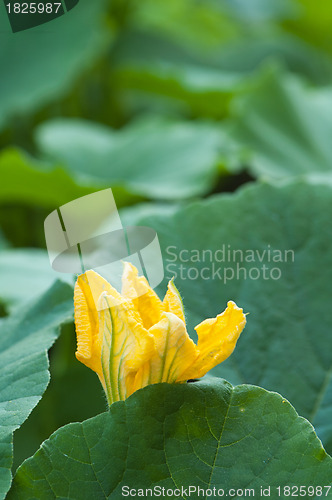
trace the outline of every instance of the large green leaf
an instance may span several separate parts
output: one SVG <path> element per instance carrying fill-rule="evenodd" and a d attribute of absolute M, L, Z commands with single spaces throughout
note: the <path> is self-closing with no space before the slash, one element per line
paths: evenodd
<path fill-rule="evenodd" d="M 9 243 L 8 242 L 3 234 L 2 230 L 0 228 L 0 250 L 7 249 L 9 247 Z"/>
<path fill-rule="evenodd" d="M 297 8 L 297 15 L 284 20 L 283 24 L 285 28 L 305 40 L 306 42 L 319 47 L 331 55 L 332 38 L 330 28 L 332 20 L 332 6 L 330 2 L 325 2 L 321 4 L 319 9 L 315 8 L 314 3 L 309 0 L 294 0 L 294 4 Z"/>
<path fill-rule="evenodd" d="M 121 186 L 135 194 L 145 196 L 149 198 L 176 199 L 205 194 L 211 189 L 216 180 L 218 162 L 222 145 L 222 132 L 217 126 L 205 123 L 175 122 L 151 118 L 138 121 L 119 132 L 96 124 L 75 120 L 57 120 L 43 124 L 37 131 L 37 140 L 42 151 L 66 165 L 68 170 L 81 179 Z"/>
<path fill-rule="evenodd" d="M 189 498 L 189 486 L 206 490 L 223 489 L 226 497 L 232 494 L 231 489 L 254 490 L 256 496 L 260 496 L 260 488 L 271 487 L 270 499 L 278 498 L 278 486 L 329 486 L 331 482 L 332 460 L 324 451 L 311 426 L 306 420 L 298 416 L 292 406 L 278 394 L 268 392 L 260 388 L 246 385 L 234 387 L 222 380 L 214 379 L 210 381 L 179 385 L 160 384 L 148 387 L 136 393 L 126 401 L 113 404 L 109 411 L 84 422 L 67 425 L 52 435 L 35 455 L 18 469 L 9 499 L 43 499 L 62 498 L 79 500 L 88 499 L 118 499 L 125 495 L 128 488 L 134 488 L 138 496 L 148 498 L 152 494 L 139 492 L 140 488 L 165 488 L 164 496 L 171 498 L 182 498 Z M 191 498 L 201 498 L 201 494 L 191 492 Z"/>
<path fill-rule="evenodd" d="M 229 113 L 230 103 L 233 98 L 256 88 L 262 77 L 260 67 L 274 60 L 279 61 L 290 70 L 304 75 L 316 83 L 330 83 L 332 66 L 318 51 L 294 37 L 276 31 L 260 33 L 257 29 L 250 36 L 246 30 L 244 35 L 226 46 L 221 46 L 205 54 L 185 49 L 170 40 L 150 32 L 127 32 L 120 37 L 114 50 L 115 65 L 113 79 L 116 83 L 123 101 L 134 113 L 138 109 L 145 108 L 169 111 L 174 108 L 188 115 L 222 118 Z"/>
<path fill-rule="evenodd" d="M 234 110 L 236 118 L 233 134 L 251 152 L 248 161 L 250 171 L 259 176 L 278 178 L 305 174 L 332 173 L 332 145 L 329 134 L 332 124 L 331 112 L 332 106 L 332 92 L 330 88 L 323 90 L 317 90 L 304 87 L 300 82 L 273 71 L 266 78 L 258 87 L 235 101 Z"/>
<path fill-rule="evenodd" d="M 7 318 L 0 320 L 0 462 L 0 498 L 3 498 L 11 483 L 11 468 L 13 460 L 13 431 L 19 427 L 25 421 L 32 410 L 36 406 L 47 386 L 49 381 L 47 350 L 51 347 L 59 332 L 59 325 L 72 317 L 72 288 L 67 284 L 57 281 L 50 290 L 35 301 L 26 305 Z"/>
<path fill-rule="evenodd" d="M 175 213 L 177 209 L 181 206 L 181 203 L 162 203 L 151 202 L 147 203 L 139 203 L 132 206 L 120 208 L 119 212 L 120 218 L 123 225 L 128 226 L 138 225 L 141 219 L 154 215 L 159 214 L 168 216 Z"/>
<path fill-rule="evenodd" d="M 0 154 L 0 174 L 1 178 L 0 191 L 0 203 L 10 203 L 25 204 L 54 209 L 77 198 L 84 196 L 105 188 L 105 182 L 98 178 L 91 179 L 87 182 L 83 179 L 78 179 L 66 172 L 64 167 L 40 161 L 15 148 L 6 148 Z M 113 193 L 118 207 L 140 201 L 141 197 L 130 194 L 121 186 L 113 186 Z"/>
<path fill-rule="evenodd" d="M 139 222 L 156 228 L 165 261 L 165 275 L 168 280 L 173 276 L 183 298 L 190 333 L 193 333 L 193 327 L 206 318 L 215 316 L 224 309 L 228 300 L 233 300 L 249 314 L 248 323 L 232 356 L 213 371 L 233 383 L 251 383 L 280 393 L 289 399 L 299 413 L 309 419 L 315 426 L 328 451 L 332 451 L 332 310 L 329 304 L 332 288 L 332 227 L 331 223 L 332 191 L 331 186 L 320 184 L 312 185 L 299 182 L 278 187 L 266 184 L 249 186 L 233 195 L 221 195 L 180 209 L 173 215 L 148 216 Z M 166 290 L 166 279 L 159 288 L 161 296 Z"/>
<path fill-rule="evenodd" d="M 166 61 L 141 62 L 133 61 L 119 65 L 116 71 L 115 78 L 123 93 L 128 94 L 132 98 L 127 101 L 133 101 L 137 107 L 139 101 L 154 103 L 153 96 L 161 96 L 173 100 L 167 103 L 171 107 L 170 102 L 175 101 L 184 111 L 191 110 L 195 115 L 216 118 L 222 118 L 227 115 L 230 101 L 233 96 L 244 91 L 252 84 L 253 78 L 236 72 L 218 70 L 217 68 L 201 67 L 197 65 L 183 64 L 172 64 Z"/>
<path fill-rule="evenodd" d="M 0 203 L 25 203 L 50 208 L 55 208 L 75 198 L 89 194 L 99 188 L 95 185 L 94 187 L 82 186 L 72 180 L 70 176 L 60 166 L 51 167 L 30 157 L 26 154 L 14 148 L 9 148 L 2 151 L 0 155 L 0 174 L 1 178 L 0 191 Z"/>
<path fill-rule="evenodd" d="M 228 8 L 227 3 L 223 0 L 216 2 L 212 0 L 202 3 L 194 3 L 190 0 L 170 0 L 166 3 L 161 0 L 145 0 L 136 4 L 136 9 L 129 12 L 127 25 L 153 33 L 159 33 L 183 46 L 193 48 L 196 52 L 201 52 L 205 49 L 210 49 L 219 44 L 227 42 L 233 39 L 237 36 L 241 28 L 238 24 L 237 20 L 228 15 Z"/>
<path fill-rule="evenodd" d="M 193 51 L 189 51 L 156 33 L 130 31 L 124 33 L 118 40 L 114 49 L 115 65 L 114 78 L 122 93 L 130 96 L 125 101 L 133 106 L 139 107 L 139 103 L 156 105 L 156 96 L 160 96 L 157 102 L 157 109 L 178 107 L 187 114 L 191 112 L 198 116 L 223 117 L 227 112 L 231 97 L 244 90 L 260 76 L 252 76 L 249 71 L 242 71 L 237 69 L 229 69 L 224 63 L 218 64 Z M 221 57 L 218 53 L 218 62 Z M 162 102 L 166 98 L 166 104 Z"/>
<path fill-rule="evenodd" d="M 29 112 L 41 106 L 55 97 L 68 91 L 69 86 L 73 80 L 91 65 L 94 57 L 103 53 L 109 41 L 109 33 L 101 16 L 106 7 L 103 0 L 93 2 L 80 1 L 77 6 L 65 15 L 48 23 L 35 28 L 13 34 L 10 27 L 4 4 L 0 4 L 0 66 L 2 70 L 0 85 L 0 128 L 6 123 L 6 119 Z"/>
<path fill-rule="evenodd" d="M 45 250 L 37 249 L 13 249 L 0 252 L 0 274 L 1 278 L 0 285 L 0 302 L 12 308 L 24 301 L 30 300 L 35 297 L 46 291 L 59 276 L 51 267 L 48 255 Z M 62 274 L 60 278 L 73 285 L 73 276 L 69 274 L 68 275 Z M 31 285 L 33 282 L 33 289 Z"/>
<path fill-rule="evenodd" d="M 43 441 L 47 439 L 54 432 L 61 427 L 72 422 L 80 422 L 106 411 L 108 405 L 103 388 L 98 378 L 93 371 L 86 368 L 82 363 L 78 362 L 75 356 L 76 344 L 76 337 L 73 323 L 69 323 L 61 329 L 61 334 L 52 348 L 49 356 L 50 360 L 50 382 L 41 400 L 25 422 L 14 434 L 14 460 L 12 470 L 16 470 L 24 460 L 32 456 L 38 449 Z"/>
<path fill-rule="evenodd" d="M 196 2 L 189 0 L 173 0 L 166 2 L 145 0 L 137 5 L 135 10 L 128 10 L 126 29 L 121 32 L 113 49 L 112 58 L 113 68 L 112 81 L 120 95 L 120 102 L 136 113 L 139 109 L 164 109 L 167 113 L 174 108 L 188 115 L 220 118 L 227 114 L 231 98 L 251 87 L 260 77 L 259 66 L 268 61 L 277 60 L 292 71 L 299 72 L 317 83 L 330 83 L 332 66 L 328 56 L 298 37 L 285 31 L 279 23 L 284 20 L 297 20 L 301 13 L 294 0 L 276 1 L 255 0 L 249 3 L 244 0 Z"/>
<path fill-rule="evenodd" d="M 238 0 L 232 1 L 228 0 L 224 0 L 224 2 L 228 7 L 230 11 L 240 19 L 245 21 L 264 22 L 271 20 L 279 20 L 292 18 L 297 11 L 293 0 L 282 0 L 277 2 L 274 0 L 254 0 L 249 4 L 244 0 Z"/>

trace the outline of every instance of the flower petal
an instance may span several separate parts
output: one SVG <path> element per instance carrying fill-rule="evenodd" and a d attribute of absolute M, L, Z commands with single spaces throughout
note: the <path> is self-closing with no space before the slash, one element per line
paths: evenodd
<path fill-rule="evenodd" d="M 182 300 L 180 294 L 175 285 L 172 279 L 168 284 L 168 289 L 163 302 L 165 312 L 170 312 L 174 314 L 178 317 L 185 323 L 185 318 L 183 305 Z"/>
<path fill-rule="evenodd" d="M 105 380 L 106 388 L 106 392 L 110 403 L 128 397 L 133 391 L 133 386 L 136 373 L 155 353 L 154 341 L 153 337 L 143 326 L 140 318 L 131 301 L 125 299 L 120 305 L 116 299 L 105 292 L 100 298 L 99 325 L 99 329 L 103 336 L 102 342 L 101 357 L 102 369 Z"/>
<path fill-rule="evenodd" d="M 78 360 L 96 372 L 104 385 L 101 360 L 102 338 L 100 334 L 97 305 L 100 295 L 105 291 L 121 301 L 123 300 L 121 296 L 107 281 L 94 271 L 91 270 L 79 276 L 75 285 L 74 294 L 74 307 L 77 342 L 77 347 L 76 356 Z"/>
<path fill-rule="evenodd" d="M 209 370 L 229 357 L 233 351 L 237 341 L 246 323 L 246 319 L 242 309 L 238 308 L 234 302 L 229 301 L 226 310 L 215 318 L 207 319 L 198 325 L 195 329 L 198 335 L 198 341 L 197 346 L 199 354 L 192 366 L 181 374 L 181 380 L 185 379 L 187 380 L 204 376 Z"/>
<path fill-rule="evenodd" d="M 191 365 L 197 357 L 198 352 L 196 346 L 189 336 L 186 330 L 185 324 L 179 317 L 172 313 L 164 313 L 161 321 L 149 329 L 154 338 L 156 349 L 156 355 L 150 361 L 150 378 L 149 383 L 170 382 L 168 383 L 176 382 L 180 373 L 181 373 Z"/>
<path fill-rule="evenodd" d="M 161 319 L 161 314 L 163 311 L 163 304 L 157 295 L 149 285 L 145 277 L 143 276 L 138 277 L 138 271 L 131 263 L 125 262 L 124 270 L 122 278 L 122 296 L 128 299 L 131 299 L 136 309 L 139 313 L 142 319 L 144 327 L 148 329 Z"/>

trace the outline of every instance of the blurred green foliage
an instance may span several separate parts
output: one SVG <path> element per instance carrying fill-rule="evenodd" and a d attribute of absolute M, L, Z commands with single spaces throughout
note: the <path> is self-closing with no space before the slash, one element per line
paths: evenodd
<path fill-rule="evenodd" d="M 318 6 L 309 0 L 106 0 L 81 0 L 78 6 L 63 17 L 34 29 L 12 35 L 2 3 L 0 9 L 0 285 L 1 315 L 14 314 L 26 300 L 45 291 L 55 278 L 46 255 L 42 222 L 47 214 L 66 202 L 105 187 L 112 187 L 118 207 L 124 207 L 123 218 L 133 224 L 142 217 L 148 224 L 150 215 L 162 214 L 166 227 L 177 206 L 214 194 L 237 189 L 242 183 L 259 179 L 284 179 L 299 176 L 310 181 L 331 185 L 332 171 L 331 121 L 332 111 L 332 3 L 325 1 Z M 68 326 L 50 353 L 52 381 L 42 401 L 15 436 L 16 466 L 33 453 L 42 441 L 61 425 L 96 415 L 105 407 L 96 377 L 74 359 L 75 344 L 72 326 Z M 215 220 L 206 228 L 212 233 Z"/>

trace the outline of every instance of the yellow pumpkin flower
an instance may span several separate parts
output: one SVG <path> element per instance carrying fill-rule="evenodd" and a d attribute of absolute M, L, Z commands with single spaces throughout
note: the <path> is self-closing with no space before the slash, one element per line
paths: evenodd
<path fill-rule="evenodd" d="M 137 269 L 129 263 L 125 263 L 122 279 L 122 294 L 118 293 L 105 279 L 91 269 L 78 277 L 74 293 L 75 319 L 77 339 L 77 359 L 96 372 L 105 390 L 109 404 L 119 400 L 124 400 L 137 390 L 151 384 L 163 382 L 174 383 L 202 377 L 212 368 L 230 356 L 246 323 L 246 319 L 242 309 L 238 308 L 234 302 L 229 301 L 226 310 L 215 318 L 205 320 L 196 327 L 198 338 L 197 345 L 192 341 L 186 330 L 185 317 L 181 297 L 172 280 L 168 283 L 168 290 L 162 302 L 149 285 L 145 277 L 139 277 Z"/>

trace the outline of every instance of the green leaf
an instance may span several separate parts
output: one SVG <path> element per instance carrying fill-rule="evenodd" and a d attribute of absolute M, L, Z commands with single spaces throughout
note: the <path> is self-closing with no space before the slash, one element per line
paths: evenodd
<path fill-rule="evenodd" d="M 242 87 L 244 93 L 251 89 L 248 84 L 250 81 L 246 75 L 247 72 L 257 73 L 258 68 L 262 68 L 254 81 L 259 84 L 261 80 L 261 75 L 265 73 L 264 67 L 270 67 L 271 63 L 279 65 L 293 73 L 299 74 L 317 85 L 329 85 L 331 79 L 332 67 L 331 60 L 324 54 L 294 36 L 282 33 L 278 30 L 270 30 L 268 29 L 262 33 L 254 31 L 250 39 L 246 34 L 236 42 L 222 49 L 218 55 L 218 66 L 227 72 L 242 74 L 243 82 L 247 79 L 247 85 Z M 236 97 L 239 93 L 240 87 L 235 88 L 232 95 Z"/>
<path fill-rule="evenodd" d="M 174 41 L 174 37 L 168 38 L 160 35 L 160 31 L 145 32 L 132 30 L 121 35 L 114 50 L 115 65 L 114 70 L 114 79 L 125 98 L 125 102 L 135 110 L 141 106 L 144 110 L 147 104 L 158 111 L 163 110 L 168 114 L 174 108 L 187 115 L 191 112 L 194 116 L 220 118 L 227 115 L 230 101 L 233 96 L 243 92 L 255 84 L 256 80 L 261 78 L 260 72 L 253 73 L 257 66 L 257 61 L 248 67 L 248 60 L 253 59 L 252 54 L 241 58 L 241 50 L 246 50 L 250 41 L 246 41 L 236 53 L 236 58 L 227 55 L 233 46 L 238 47 L 240 42 L 232 44 L 225 49 L 218 46 L 211 54 L 211 50 L 204 53 L 200 50 L 195 50 L 192 43 L 189 49 Z"/>
<path fill-rule="evenodd" d="M 72 287 L 62 282 L 56 282 L 50 290 L 34 302 L 28 304 L 15 312 L 16 314 L 0 320 L 0 450 L 0 498 L 3 498 L 10 486 L 11 480 L 11 468 L 13 460 L 13 431 L 22 424 L 39 401 L 49 382 L 48 361 L 47 352 L 59 334 L 59 325 L 72 317 L 73 299 Z"/>
<path fill-rule="evenodd" d="M 151 118 L 138 121 L 118 132 L 92 123 L 75 120 L 57 120 L 40 125 L 37 134 L 37 141 L 42 151 L 66 165 L 68 170 L 78 179 L 98 183 L 104 182 L 108 186 L 119 185 L 134 194 L 153 198 L 170 200 L 190 197 L 207 193 L 216 182 L 220 146 L 222 139 L 222 132 L 217 126 L 206 123 L 173 122 Z"/>
<path fill-rule="evenodd" d="M 136 107 L 138 102 L 153 104 L 165 109 L 169 114 L 169 109 L 178 108 L 185 113 L 191 112 L 199 116 L 218 118 L 224 117 L 228 110 L 230 99 L 238 93 L 242 92 L 258 78 L 242 71 L 234 70 L 205 59 L 201 55 L 194 52 L 189 52 L 182 47 L 169 40 L 152 33 L 134 32 L 125 33 L 118 41 L 115 51 L 116 63 L 114 77 L 117 84 L 125 96 L 130 96 L 125 100 Z M 160 99 L 155 102 L 156 96 Z M 168 100 L 163 103 L 164 98 Z"/>
<path fill-rule="evenodd" d="M 223 118 L 229 114 L 233 99 L 256 89 L 262 77 L 260 67 L 268 62 L 275 61 L 282 61 L 283 66 L 308 78 L 316 84 L 330 84 L 332 69 L 331 62 L 315 49 L 290 36 L 261 36 L 257 34 L 250 37 L 246 36 L 216 52 L 211 60 L 196 60 L 192 57 L 182 55 L 180 50 L 170 45 L 169 51 L 173 56 L 150 53 L 156 45 L 162 52 L 165 44 L 155 37 L 144 37 L 135 33 L 122 42 L 132 48 L 133 56 L 120 46 L 120 54 L 115 71 L 114 78 L 134 112 L 141 107 L 151 106 L 169 112 L 169 108 L 179 109 L 183 113 L 191 112 L 194 116 L 218 118 Z"/>
<path fill-rule="evenodd" d="M 234 110 L 236 117 L 234 125 L 233 136 L 252 153 L 248 158 L 249 170 L 255 175 L 276 178 L 309 174 L 332 174 L 332 144 L 330 140 L 329 133 L 332 123 L 330 109 L 332 105 L 332 93 L 330 89 L 324 90 L 318 90 L 307 88 L 297 80 L 282 75 L 278 72 L 272 71 L 267 77 L 263 83 L 244 96 L 235 101 Z"/>
<path fill-rule="evenodd" d="M 0 250 L 7 249 L 9 246 L 9 244 L 3 233 L 3 232 L 0 227 Z"/>
<path fill-rule="evenodd" d="M 51 285 L 54 281 L 60 277 L 51 267 L 48 255 L 46 251 L 39 249 L 25 249 L 13 249 L 0 252 L 0 274 L 1 278 L 0 285 L 0 302 L 12 308 L 24 301 L 30 300 L 45 292 Z M 61 274 L 61 279 L 73 285 L 73 276 L 69 275 Z M 30 286 L 33 282 L 33 288 Z"/>
<path fill-rule="evenodd" d="M 330 2 L 323 2 L 318 10 L 310 0 L 295 0 L 294 5 L 297 9 L 298 15 L 284 20 L 283 25 L 286 29 L 305 40 L 306 42 L 318 47 L 331 55 L 331 48 L 332 38 L 330 29 L 332 18 L 332 6 Z"/>
<path fill-rule="evenodd" d="M 293 16 L 297 10 L 295 7 L 295 3 L 291 0 L 282 0 L 279 2 L 275 2 L 275 0 L 254 0 L 249 4 L 244 0 L 237 0 L 233 1 L 227 0 L 225 2 L 230 10 L 240 19 L 247 22 L 249 21 L 256 22 L 265 22 L 271 20 L 281 20 L 289 18 Z"/>
<path fill-rule="evenodd" d="M 0 174 L 1 178 L 0 191 L 0 203 L 10 203 L 14 202 L 54 209 L 77 198 L 84 196 L 105 188 L 105 182 L 96 178 L 87 180 L 75 178 L 61 166 L 42 162 L 31 157 L 24 152 L 13 148 L 4 149 L 0 154 Z M 113 194 L 118 207 L 131 204 L 142 200 L 142 198 L 131 194 L 120 186 L 113 186 Z"/>
<path fill-rule="evenodd" d="M 61 168 L 58 166 L 52 168 L 46 164 L 36 160 L 26 154 L 14 148 L 10 148 L 3 150 L 0 154 L 0 174 L 1 178 L 0 191 L 0 203 L 18 202 L 50 208 L 56 208 L 61 205 L 70 201 L 75 198 L 89 194 L 99 188 L 96 186 L 86 187 L 78 184 Z"/>
<path fill-rule="evenodd" d="M 101 0 L 97 2 L 88 2 L 80 1 L 76 7 L 66 14 L 44 25 L 13 34 L 3 4 L 0 7 L 0 44 L 2 48 L 0 55 L 0 67 L 4 69 L 0 83 L 0 128 L 5 125 L 6 119 L 33 111 L 53 99 L 67 92 L 74 79 L 92 65 L 94 58 L 104 52 L 110 40 L 110 35 L 102 20 L 101 15 L 105 9 L 105 2 Z M 14 72 L 8 69 L 14 67 Z"/>
<path fill-rule="evenodd" d="M 221 118 L 228 114 L 230 101 L 235 96 L 247 91 L 260 79 L 260 67 L 268 62 L 277 61 L 290 70 L 304 75 L 317 84 L 330 84 L 332 67 L 328 56 L 298 37 L 284 31 L 277 20 L 297 18 L 300 10 L 292 0 L 281 2 L 259 0 L 249 4 L 242 1 L 209 2 L 205 4 L 182 1 L 164 3 L 144 1 L 140 3 L 137 10 L 130 18 L 130 26 L 118 36 L 112 59 L 115 64 L 112 79 L 120 93 L 121 99 L 132 112 L 148 108 L 168 113 L 174 109 L 188 115 Z M 212 22 L 206 22 L 203 12 L 209 10 Z M 195 24 L 195 18 L 200 23 L 198 28 Z"/>
<path fill-rule="evenodd" d="M 124 207 L 120 209 L 119 213 L 121 221 L 124 226 L 129 226 L 138 225 L 141 219 L 154 215 L 159 214 L 168 216 L 174 214 L 179 207 L 181 203 L 157 203 L 152 202 L 148 203 L 139 203 L 129 207 Z"/>
<path fill-rule="evenodd" d="M 14 434 L 14 460 L 12 470 L 14 471 L 21 465 L 23 461 L 31 456 L 37 451 L 44 440 L 48 439 L 51 434 L 61 427 L 72 422 L 80 422 L 106 411 L 107 403 L 104 391 L 96 374 L 81 363 L 75 358 L 76 344 L 76 338 L 74 325 L 70 323 L 63 326 L 60 335 L 50 353 L 50 382 L 41 400 L 25 422 Z"/>
<path fill-rule="evenodd" d="M 139 391 L 124 402 L 115 403 L 108 412 L 81 423 L 67 425 L 53 434 L 35 455 L 19 467 L 8 499 L 57 498 L 76 499 L 119 499 L 123 494 L 123 487 L 135 488 L 139 497 L 148 498 L 150 494 L 139 494 L 139 488 L 187 489 L 187 493 L 182 493 L 181 498 L 189 498 L 188 490 L 189 486 L 211 489 L 253 489 L 258 497 L 261 487 L 271 487 L 271 498 L 278 498 L 276 486 L 288 485 L 325 486 L 331 485 L 332 460 L 324 451 L 311 426 L 306 420 L 298 416 L 292 406 L 278 394 L 268 392 L 260 388 L 246 385 L 234 387 L 222 380 L 214 379 L 210 381 L 179 385 L 158 384 Z M 176 498 L 176 493 L 169 494 L 169 498 Z M 197 492 L 191 498 L 201 498 Z"/>
<path fill-rule="evenodd" d="M 167 280 L 175 275 L 175 283 L 183 298 L 189 333 L 195 336 L 193 328 L 207 317 L 214 317 L 224 309 L 228 300 L 233 300 L 249 314 L 246 327 L 234 352 L 228 360 L 215 368 L 214 373 L 236 384 L 251 383 L 283 394 L 294 406 L 299 413 L 313 423 L 327 450 L 332 452 L 332 309 L 329 305 L 332 279 L 332 254 L 330 250 L 332 235 L 331 213 L 332 199 L 332 186 L 300 182 L 278 187 L 266 184 L 249 186 L 232 195 L 222 195 L 181 208 L 173 215 L 147 216 L 136 223 L 156 228 L 165 263 L 165 280 L 158 289 L 161 297 L 165 294 Z"/>
<path fill-rule="evenodd" d="M 129 18 L 130 26 L 166 36 L 171 40 L 181 44 L 183 46 L 192 47 L 201 52 L 204 48 L 210 49 L 216 45 L 230 41 L 238 34 L 240 27 L 234 18 L 228 15 L 228 7 L 225 1 L 216 2 L 212 0 L 202 3 L 194 3 L 190 0 L 170 0 L 166 3 L 161 0 L 145 0 L 136 5 L 136 9 Z"/>

